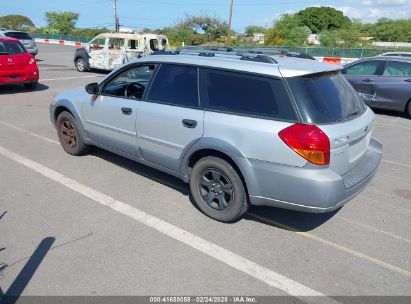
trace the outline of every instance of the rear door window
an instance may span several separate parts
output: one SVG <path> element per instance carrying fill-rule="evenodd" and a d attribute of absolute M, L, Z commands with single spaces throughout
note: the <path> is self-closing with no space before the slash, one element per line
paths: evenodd
<path fill-rule="evenodd" d="M 157 102 L 180 106 L 191 107 L 198 107 L 197 67 L 169 64 L 162 64 L 157 73 L 148 93 L 147 100 Z"/>
<path fill-rule="evenodd" d="M 311 75 L 300 77 L 291 77 L 286 79 L 291 89 L 304 121 L 307 123 L 330 123 L 348 120 L 362 114 L 367 108 L 358 94 L 341 74 L 337 73 L 327 73 L 318 75 Z"/>
<path fill-rule="evenodd" d="M 376 60 L 374 61 L 360 62 L 360 63 L 350 66 L 346 68 L 342 71 L 343 74 L 352 75 L 377 75 L 381 66 L 384 62 L 385 61 L 380 60 Z"/>
<path fill-rule="evenodd" d="M 285 89 L 283 82 L 279 79 L 277 79 L 234 72 L 206 69 L 201 69 L 201 102 L 204 107 L 208 109 L 239 114 L 295 121 L 297 118 L 295 112 Z"/>
<path fill-rule="evenodd" d="M 383 76 L 393 76 L 406 77 L 411 76 L 411 63 L 395 61 L 387 61 L 383 74 Z"/>

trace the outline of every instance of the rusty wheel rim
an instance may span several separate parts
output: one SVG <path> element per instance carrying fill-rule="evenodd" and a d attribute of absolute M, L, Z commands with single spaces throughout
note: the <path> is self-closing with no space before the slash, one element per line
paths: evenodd
<path fill-rule="evenodd" d="M 73 125 L 69 120 L 65 120 L 61 123 L 60 128 L 60 132 L 65 145 L 69 148 L 72 149 L 76 148 L 77 142 L 77 135 Z"/>

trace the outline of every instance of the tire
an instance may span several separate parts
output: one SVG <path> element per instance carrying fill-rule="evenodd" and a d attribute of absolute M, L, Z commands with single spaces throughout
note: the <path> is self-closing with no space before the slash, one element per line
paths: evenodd
<path fill-rule="evenodd" d="M 76 59 L 75 64 L 76 67 L 79 72 L 86 72 L 88 70 L 86 60 L 81 57 L 80 57 Z"/>
<path fill-rule="evenodd" d="M 29 90 L 33 90 L 37 87 L 38 83 L 39 82 L 33 82 L 31 83 L 26 83 L 25 82 L 24 87 Z"/>
<path fill-rule="evenodd" d="M 223 222 L 232 222 L 242 217 L 248 211 L 249 207 L 248 197 L 242 180 L 236 170 L 227 162 L 220 158 L 211 156 L 200 159 L 193 167 L 190 178 L 190 188 L 192 196 L 196 204 L 202 212 L 211 218 Z"/>
<path fill-rule="evenodd" d="M 89 146 L 85 144 L 74 118 L 69 112 L 64 111 L 59 114 L 56 124 L 59 140 L 64 150 L 69 154 L 78 156 L 87 153 L 89 150 Z"/>

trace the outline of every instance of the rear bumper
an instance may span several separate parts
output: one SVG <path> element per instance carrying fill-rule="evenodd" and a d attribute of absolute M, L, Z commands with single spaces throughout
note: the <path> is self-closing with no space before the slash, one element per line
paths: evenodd
<path fill-rule="evenodd" d="M 339 175 L 327 168 L 320 169 L 316 168 L 304 168 L 292 167 L 258 161 L 250 161 L 251 167 L 246 172 L 245 176 L 248 188 L 250 200 L 253 205 L 263 205 L 314 213 L 328 212 L 338 208 L 346 203 L 361 192 L 367 185 L 374 175 L 382 159 L 382 144 L 375 139 L 371 139 L 370 145 L 361 162 L 354 168 L 342 176 Z"/>
<path fill-rule="evenodd" d="M 39 79 L 39 71 L 36 65 L 32 67 L 27 67 L 26 69 L 22 70 L 2 72 L 0 72 L 0 85 L 19 84 L 30 83 L 37 82 Z"/>

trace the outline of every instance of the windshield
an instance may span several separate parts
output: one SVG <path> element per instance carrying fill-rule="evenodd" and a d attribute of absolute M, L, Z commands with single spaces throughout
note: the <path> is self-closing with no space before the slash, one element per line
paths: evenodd
<path fill-rule="evenodd" d="M 8 37 L 17 39 L 22 40 L 30 40 L 32 39 L 27 33 L 23 32 L 6 32 L 5 35 L 6 36 Z"/>
<path fill-rule="evenodd" d="M 26 52 L 25 48 L 22 46 L 20 42 L 18 42 L 0 41 L 0 55 L 14 55 L 21 54 Z"/>
<path fill-rule="evenodd" d="M 333 73 L 310 75 L 299 77 L 286 78 L 301 113 L 303 120 L 307 123 L 330 123 L 344 121 L 362 114 L 367 109 L 362 100 L 356 92 L 340 73 Z"/>

